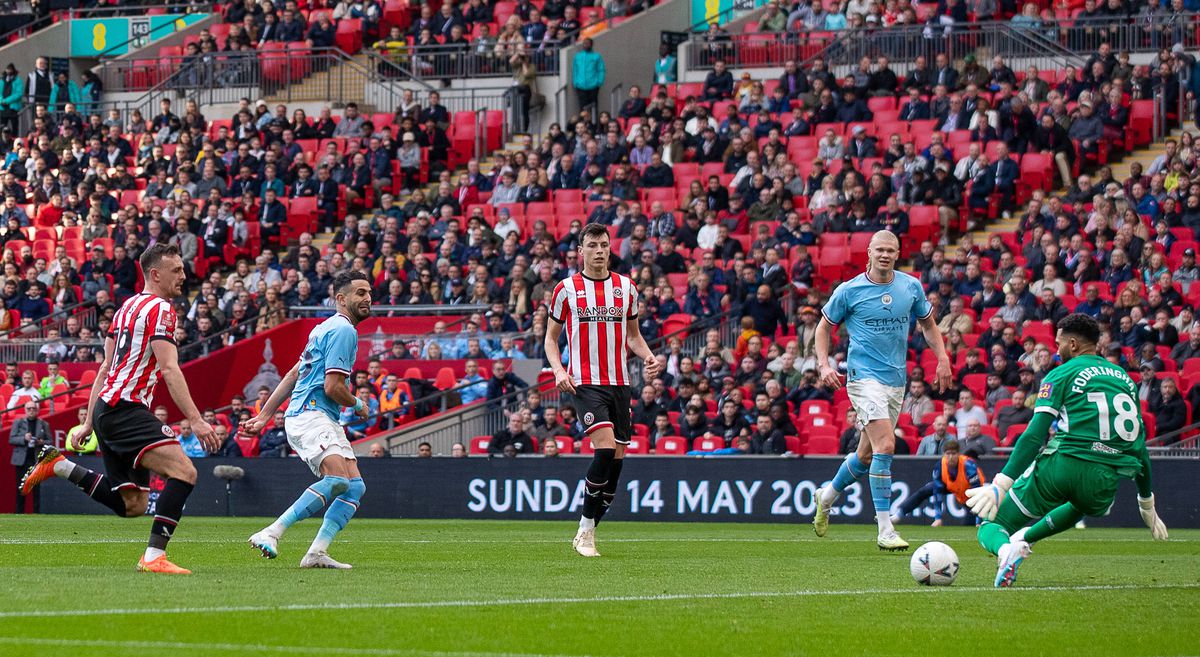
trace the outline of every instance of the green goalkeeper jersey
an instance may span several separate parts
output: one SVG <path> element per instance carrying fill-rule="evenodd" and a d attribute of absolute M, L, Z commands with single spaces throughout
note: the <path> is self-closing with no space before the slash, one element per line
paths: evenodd
<path fill-rule="evenodd" d="M 1141 454 L 1145 451 L 1145 432 L 1135 384 L 1123 369 L 1096 355 L 1083 355 L 1071 359 L 1055 368 L 1045 377 L 1037 395 L 1034 413 L 1047 413 L 1057 419 L 1057 429 L 1054 439 L 1047 443 L 1043 453 L 1058 452 L 1081 459 L 1111 465 L 1123 476 L 1134 477 L 1142 470 Z"/>

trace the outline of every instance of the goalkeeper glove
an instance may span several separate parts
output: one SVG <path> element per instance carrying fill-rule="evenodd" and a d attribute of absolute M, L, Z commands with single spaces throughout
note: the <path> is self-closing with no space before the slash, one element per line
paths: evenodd
<path fill-rule="evenodd" d="M 1156 513 L 1154 495 L 1152 494 L 1148 497 L 1144 498 L 1139 495 L 1137 499 L 1138 501 L 1139 512 L 1144 523 L 1151 530 L 1154 540 L 1167 540 L 1168 536 L 1168 532 L 1167 528 Z"/>
<path fill-rule="evenodd" d="M 967 505 L 974 514 L 982 519 L 990 521 L 994 520 L 1000 504 L 1014 482 L 1010 477 L 1000 473 L 995 476 L 992 482 L 986 485 L 967 490 Z"/>

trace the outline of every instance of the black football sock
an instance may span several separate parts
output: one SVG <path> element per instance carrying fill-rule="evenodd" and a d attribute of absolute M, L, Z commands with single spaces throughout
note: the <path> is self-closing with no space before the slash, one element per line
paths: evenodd
<path fill-rule="evenodd" d="M 610 468 L 608 480 L 601 495 L 601 505 L 595 518 L 597 526 L 610 507 L 615 497 L 615 493 L 619 485 L 620 477 L 623 465 L 623 458 L 619 459 L 614 458 Z"/>
<path fill-rule="evenodd" d="M 615 449 L 595 449 L 593 456 L 593 460 L 590 466 L 585 479 L 585 493 L 582 514 L 585 519 L 596 519 L 602 504 L 602 494 L 607 483 L 609 474 L 615 455 Z"/>
<path fill-rule="evenodd" d="M 120 493 L 112 488 L 111 483 L 105 475 L 90 470 L 72 462 L 73 468 L 66 478 L 94 500 L 110 509 L 120 517 L 126 517 L 126 505 Z"/>
<path fill-rule="evenodd" d="M 178 479 L 170 478 L 166 482 L 157 500 L 156 510 L 147 547 L 160 549 L 165 551 L 167 545 L 182 515 L 186 501 L 193 489 L 194 485 Z"/>

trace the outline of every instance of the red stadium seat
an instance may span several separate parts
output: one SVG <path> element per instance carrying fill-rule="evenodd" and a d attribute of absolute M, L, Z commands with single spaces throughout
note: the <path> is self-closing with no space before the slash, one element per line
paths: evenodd
<path fill-rule="evenodd" d="M 838 452 L 838 440 L 834 435 L 824 435 L 811 436 L 808 440 L 805 446 L 805 453 L 816 455 L 836 455 Z"/>
<path fill-rule="evenodd" d="M 658 439 L 655 449 L 656 453 L 662 455 L 666 454 L 675 455 L 684 455 L 688 450 L 688 443 L 686 439 L 681 436 L 665 436 Z"/>
<path fill-rule="evenodd" d="M 470 454 L 481 455 L 487 454 L 491 438 L 490 436 L 477 436 L 470 439 L 469 452 Z"/>

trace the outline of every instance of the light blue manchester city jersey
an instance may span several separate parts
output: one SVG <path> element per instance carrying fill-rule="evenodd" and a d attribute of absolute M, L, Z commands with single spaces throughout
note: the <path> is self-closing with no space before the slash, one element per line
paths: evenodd
<path fill-rule="evenodd" d="M 348 318 L 341 314 L 336 314 L 315 327 L 311 333 L 301 359 L 298 379 L 288 406 L 287 415 L 294 416 L 306 411 L 319 410 L 336 422 L 340 413 L 340 405 L 328 398 L 324 391 L 325 374 L 331 371 L 345 374 L 348 382 L 357 354 L 358 335 L 355 328 Z"/>
<path fill-rule="evenodd" d="M 909 331 L 914 318 L 923 319 L 932 311 L 919 281 L 911 275 L 896 270 L 890 284 L 875 283 L 864 273 L 837 287 L 822 310 L 826 319 L 833 324 L 846 324 L 849 337 L 847 364 L 849 381 L 870 380 L 893 387 L 903 387 L 906 382 L 906 362 Z"/>

